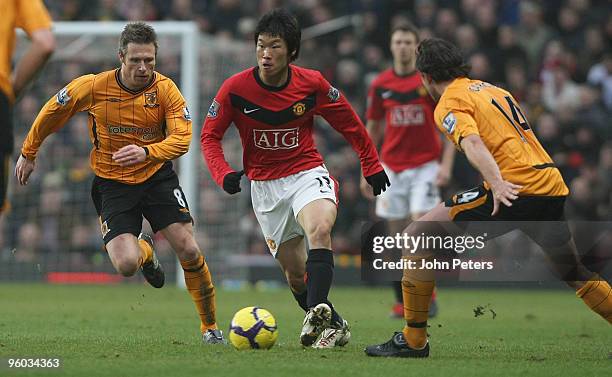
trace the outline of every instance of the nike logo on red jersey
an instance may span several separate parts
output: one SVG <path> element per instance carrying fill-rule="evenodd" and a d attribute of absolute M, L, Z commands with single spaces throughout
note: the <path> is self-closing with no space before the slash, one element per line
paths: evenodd
<path fill-rule="evenodd" d="M 387 99 L 391 97 L 393 95 L 393 91 L 388 90 L 388 91 L 383 92 L 381 95 L 381 96 L 383 99 Z"/>
<path fill-rule="evenodd" d="M 230 93 L 230 99 L 232 107 L 236 109 L 236 111 L 253 120 L 264 123 L 271 126 L 278 126 L 286 124 L 302 117 L 316 107 L 316 92 L 304 97 L 300 98 L 296 101 L 287 101 L 283 99 L 279 99 L 274 109 L 269 109 L 261 103 L 255 103 L 235 93 Z M 271 102 L 267 105 L 273 105 Z M 275 98 L 272 102 L 276 102 Z"/>

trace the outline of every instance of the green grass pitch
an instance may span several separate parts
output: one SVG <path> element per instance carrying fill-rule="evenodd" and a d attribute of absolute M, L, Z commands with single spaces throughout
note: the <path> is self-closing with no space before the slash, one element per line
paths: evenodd
<path fill-rule="evenodd" d="M 367 358 L 362 351 L 365 345 L 385 341 L 403 325 L 401 321 L 388 318 L 392 294 L 391 289 L 333 288 L 331 298 L 341 313 L 352 324 L 352 339 L 347 347 L 330 350 L 302 349 L 297 338 L 303 316 L 288 290 L 235 292 L 219 291 L 217 295 L 218 319 L 222 329 L 226 330 L 233 313 L 244 306 L 257 305 L 270 310 L 278 320 L 280 334 L 277 344 L 269 351 L 236 351 L 229 347 L 202 345 L 193 305 L 186 292 L 171 286 L 158 290 L 144 285 L 82 286 L 0 284 L 0 358 L 5 365 L 7 357 L 61 357 L 63 365 L 59 370 L 14 370 L 0 365 L 0 376 L 253 376 L 479 376 L 612 376 L 612 334 L 609 324 L 588 310 L 571 290 L 487 290 L 439 289 L 440 315 L 430 322 L 431 357 L 424 360 Z M 479 317 L 474 317 L 474 307 L 489 305 Z"/>

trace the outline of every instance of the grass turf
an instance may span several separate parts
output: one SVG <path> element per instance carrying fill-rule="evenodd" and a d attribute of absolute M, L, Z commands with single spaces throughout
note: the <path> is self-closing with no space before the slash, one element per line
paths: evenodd
<path fill-rule="evenodd" d="M 279 340 L 270 351 L 236 351 L 229 347 L 202 346 L 199 334 L 199 322 L 187 293 L 172 286 L 157 290 L 144 285 L 78 286 L 0 284 L 0 342 L 1 376 L 193 376 L 321 376 L 332 375 L 371 376 L 410 375 L 427 377 L 440 375 L 499 376 L 595 376 L 612 375 L 612 334 L 609 324 L 588 310 L 571 291 L 517 290 L 479 290 L 439 289 L 440 315 L 430 322 L 431 357 L 424 360 L 367 358 L 362 351 L 365 345 L 383 342 L 402 326 L 402 321 L 388 318 L 392 294 L 391 289 L 333 288 L 331 297 L 335 305 L 352 326 L 352 340 L 347 347 L 325 351 L 300 348 L 298 336 L 303 316 L 288 290 L 231 292 L 219 291 L 217 295 L 218 319 L 221 328 L 225 331 L 234 312 L 245 306 L 256 305 L 271 310 L 279 325 Z M 18 370 L 6 368 L 7 357 L 60 357 L 63 366 L 58 370 Z M 481 316 L 474 317 L 474 308 L 485 307 Z"/>

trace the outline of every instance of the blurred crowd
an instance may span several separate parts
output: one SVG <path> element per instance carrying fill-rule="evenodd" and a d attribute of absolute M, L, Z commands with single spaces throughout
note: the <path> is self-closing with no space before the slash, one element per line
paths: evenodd
<path fill-rule="evenodd" d="M 342 91 L 360 115 L 364 115 L 368 85 L 377 73 L 389 67 L 388 32 L 396 23 L 410 21 L 421 29 L 421 38 L 437 36 L 453 41 L 461 48 L 472 67 L 471 76 L 506 88 L 519 100 L 533 130 L 559 167 L 571 191 L 567 206 L 567 218 L 575 220 L 612 221 L 612 124 L 609 120 L 612 113 L 612 14 L 608 0 L 460 0 L 258 0 L 250 1 L 228 0 L 44 0 L 55 21 L 194 20 L 203 32 L 220 41 L 248 43 L 245 60 L 249 66 L 256 64 L 252 44 L 252 32 L 260 15 L 273 8 L 282 6 L 292 10 L 305 30 L 314 31 L 311 27 L 349 15 L 351 23 L 323 35 L 311 38 L 307 32 L 297 64 L 321 70 L 328 80 Z M 11 201 L 22 208 L 17 221 L 5 221 L 4 246 L 11 245 L 18 250 L 33 249 L 32 253 L 73 251 L 74 258 L 84 259 L 82 251 L 99 251 L 101 247 L 95 213 L 89 199 L 88 187 L 91 176 L 86 157 L 89 146 L 86 119 L 78 118 L 57 136 L 38 161 L 37 180 L 26 189 L 15 187 Z M 342 137 L 321 121 L 317 125 L 316 142 L 331 172 L 340 182 L 340 209 L 334 232 L 334 250 L 345 253 L 359 254 L 362 221 L 373 220 L 373 205 L 360 195 L 358 159 Z M 18 124 L 16 146 L 20 143 L 45 98 L 78 75 L 103 70 L 84 61 L 76 61 L 50 67 L 35 91 L 24 97 L 17 107 Z M 203 249 L 214 250 L 220 247 L 221 238 L 211 234 L 225 228 L 228 196 L 206 179 L 202 179 L 199 204 L 192 204 L 204 220 L 198 229 Z M 245 209 L 238 218 L 230 220 L 248 240 L 248 253 L 265 254 L 267 249 L 249 206 L 239 206 L 246 201 L 231 197 L 230 206 Z M 457 157 L 451 185 L 443 189 L 445 197 L 456 191 L 478 185 L 481 179 L 462 156 Z M 214 80 L 200 79 L 204 86 L 200 113 L 204 114 L 222 78 Z M 160 71 L 175 79 L 180 75 L 178 62 L 170 59 Z M 229 139 L 229 158 L 239 164 L 240 143 Z M 113 67 L 114 51 L 104 69 Z M 67 208 L 78 215 L 63 216 Z M 231 74 L 245 67 L 237 67 Z"/>

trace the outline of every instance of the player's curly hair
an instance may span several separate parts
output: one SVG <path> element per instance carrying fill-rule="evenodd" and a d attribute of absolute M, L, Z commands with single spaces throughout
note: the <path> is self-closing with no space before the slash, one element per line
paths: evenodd
<path fill-rule="evenodd" d="M 149 25 L 143 22 L 133 22 L 126 25 L 121 34 L 119 41 L 119 53 L 123 56 L 125 56 L 127 52 L 127 47 L 129 43 L 144 44 L 148 44 L 153 43 L 155 47 L 155 53 L 157 53 L 158 47 L 156 31 Z"/>
<path fill-rule="evenodd" d="M 466 63 L 462 54 L 458 47 L 451 43 L 443 39 L 437 38 L 424 39 L 417 47 L 416 54 L 416 67 L 418 71 L 430 75 L 435 82 L 439 82 L 448 81 L 460 77 L 468 77 L 471 67 Z"/>
<path fill-rule="evenodd" d="M 256 45 L 260 34 L 267 34 L 280 37 L 285 41 L 289 54 L 289 61 L 293 61 L 297 59 L 299 55 L 301 36 L 301 30 L 296 18 L 289 12 L 281 8 L 277 8 L 263 15 L 259 21 L 254 32 L 254 41 Z"/>

